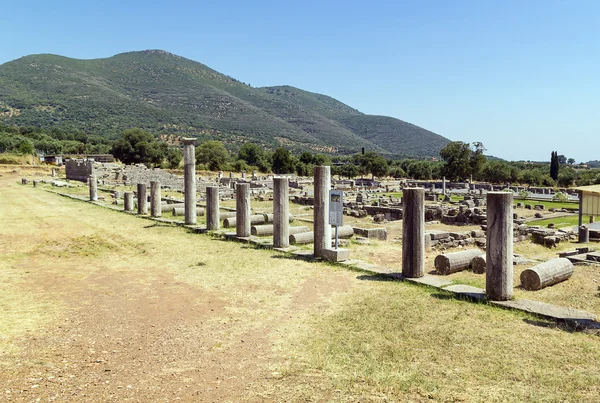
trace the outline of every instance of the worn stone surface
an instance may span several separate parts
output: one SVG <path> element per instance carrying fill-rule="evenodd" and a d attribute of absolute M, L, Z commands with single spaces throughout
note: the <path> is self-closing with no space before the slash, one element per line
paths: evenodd
<path fill-rule="evenodd" d="M 277 248 L 285 248 L 290 245 L 289 240 L 289 187 L 288 178 L 284 177 L 275 177 L 273 180 L 273 245 Z"/>
<path fill-rule="evenodd" d="M 518 299 L 520 300 L 504 301 L 490 301 L 490 304 L 523 311 L 539 315 L 547 318 L 559 320 L 596 320 L 596 315 L 588 312 L 565 307 L 557 306 L 541 302 L 524 299 Z"/>
<path fill-rule="evenodd" d="M 236 183 L 236 233 L 238 237 L 249 237 L 251 233 L 250 187 L 250 184 L 246 183 Z"/>
<path fill-rule="evenodd" d="M 402 274 L 406 277 L 415 278 L 424 276 L 425 260 L 425 245 L 424 238 L 425 234 L 424 225 L 424 189 L 420 188 L 405 188 L 403 191 L 404 212 L 402 238 Z"/>
<path fill-rule="evenodd" d="M 206 226 L 207 230 L 214 231 L 219 230 L 220 225 L 219 214 L 219 190 L 218 186 L 207 186 L 206 189 L 207 198 L 206 203 Z"/>
<path fill-rule="evenodd" d="M 568 279 L 573 273 L 573 264 L 568 259 L 559 257 L 534 266 L 523 271 L 520 276 L 521 284 L 525 290 L 538 290 L 555 284 Z"/>
<path fill-rule="evenodd" d="M 313 252 L 316 257 L 322 257 L 324 249 L 330 248 L 331 244 L 331 226 L 329 223 L 329 192 L 331 185 L 330 166 L 316 166 L 314 170 L 314 231 Z"/>
<path fill-rule="evenodd" d="M 506 192 L 489 192 L 487 195 L 487 217 L 486 268 L 486 294 L 490 300 L 507 300 L 512 298 L 513 292 L 513 221 L 512 216 L 513 194 Z"/>
<path fill-rule="evenodd" d="M 196 138 L 183 138 L 184 150 L 184 183 L 185 205 L 185 225 L 195 225 L 197 221 L 196 212 L 196 205 L 197 201 L 196 192 L 196 170 L 195 147 Z"/>
<path fill-rule="evenodd" d="M 446 275 L 463 270 L 470 267 L 474 258 L 483 255 L 482 251 L 478 249 L 470 249 L 461 251 L 438 255 L 435 259 L 434 264 L 437 272 L 443 275 Z"/>
<path fill-rule="evenodd" d="M 150 209 L 152 217 L 161 217 L 162 213 L 161 204 L 161 190 L 160 183 L 156 181 L 150 181 Z"/>
<path fill-rule="evenodd" d="M 147 188 L 145 184 L 139 183 L 137 186 L 137 194 L 138 214 L 147 214 L 148 212 L 147 201 Z"/>
<path fill-rule="evenodd" d="M 445 290 L 460 295 L 475 299 L 485 299 L 486 295 L 486 291 L 480 288 L 462 284 L 451 285 L 443 288 Z"/>
<path fill-rule="evenodd" d="M 424 275 L 423 277 L 417 278 L 405 278 L 406 281 L 437 288 L 441 288 L 452 284 L 453 282 L 444 278 L 441 278 L 436 276 Z"/>
<path fill-rule="evenodd" d="M 132 212 L 134 209 L 134 196 L 133 192 L 127 191 L 125 192 L 124 193 L 124 211 L 128 212 Z"/>
<path fill-rule="evenodd" d="M 327 248 L 323 250 L 323 253 L 322 258 L 325 260 L 334 262 L 338 262 L 348 260 L 350 255 L 348 249 L 344 249 L 340 248 L 336 249 L 331 248 Z"/>
<path fill-rule="evenodd" d="M 91 175 L 89 178 L 89 200 L 92 201 L 97 201 L 98 199 L 98 189 L 97 187 L 98 183 L 97 179 L 95 175 Z"/>

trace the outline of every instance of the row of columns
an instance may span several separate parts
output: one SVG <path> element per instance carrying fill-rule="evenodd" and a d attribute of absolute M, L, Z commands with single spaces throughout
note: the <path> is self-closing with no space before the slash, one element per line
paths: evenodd
<path fill-rule="evenodd" d="M 513 290 L 513 229 L 512 210 L 513 194 L 505 192 L 488 192 L 487 197 L 487 206 L 486 293 L 491 300 L 506 300 L 512 298 Z M 403 221 L 402 271 L 404 277 L 417 278 L 425 275 L 424 188 L 404 188 L 403 193 L 404 210 Z M 317 166 L 314 170 L 314 257 L 323 257 L 323 250 L 331 248 L 331 227 L 329 223 L 329 191 L 331 187 L 330 166 Z M 275 248 L 285 248 L 289 246 L 289 184 L 287 178 L 275 177 L 273 190 L 274 232 L 273 240 Z M 195 139 L 184 139 L 185 223 L 189 225 L 196 225 Z M 250 183 L 236 183 L 236 237 L 249 237 L 251 233 Z M 219 230 L 219 198 L 217 186 L 208 186 L 207 191 L 207 230 Z M 154 180 L 151 184 L 151 215 L 158 218 L 161 214 L 161 192 L 159 183 Z M 138 202 L 138 214 L 148 214 L 146 184 L 137 184 Z M 97 181 L 94 175 L 90 180 L 90 200 L 97 200 Z M 133 211 L 133 192 L 125 192 L 125 211 Z"/>

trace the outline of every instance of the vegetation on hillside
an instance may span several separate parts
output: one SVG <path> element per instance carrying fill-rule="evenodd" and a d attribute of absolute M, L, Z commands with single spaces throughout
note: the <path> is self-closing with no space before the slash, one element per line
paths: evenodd
<path fill-rule="evenodd" d="M 305 151 L 335 154 L 351 154 L 364 148 L 388 156 L 435 157 L 448 140 L 434 133 L 394 118 L 366 115 L 332 98 L 290 87 L 254 88 L 213 70 L 202 64 L 162 51 L 145 51 L 120 54 L 106 59 L 80 60 L 53 55 L 37 55 L 27 56 L 0 66 L 0 122 L 14 125 L 77 130 L 110 138 L 117 138 L 123 130 L 136 127 L 157 135 L 197 136 L 200 140 L 220 140 L 230 152 L 249 141 L 271 151 L 282 146 L 294 153 Z"/>

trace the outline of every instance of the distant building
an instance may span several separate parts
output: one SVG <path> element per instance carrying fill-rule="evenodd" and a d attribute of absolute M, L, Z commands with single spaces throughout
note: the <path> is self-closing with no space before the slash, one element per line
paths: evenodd
<path fill-rule="evenodd" d="M 45 164 L 62 165 L 63 163 L 63 156 L 61 155 L 45 155 L 41 154 L 39 155 L 40 159 L 40 162 L 47 163 Z"/>
<path fill-rule="evenodd" d="M 110 154 L 80 154 L 78 155 L 67 155 L 63 158 L 66 159 L 89 159 L 93 160 L 97 162 L 106 163 L 111 163 L 115 161 L 114 155 Z"/>

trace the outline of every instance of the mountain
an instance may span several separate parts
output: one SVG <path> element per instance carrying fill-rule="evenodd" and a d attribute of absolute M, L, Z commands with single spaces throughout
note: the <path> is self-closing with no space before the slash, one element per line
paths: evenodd
<path fill-rule="evenodd" d="M 114 138 L 124 129 L 138 127 L 163 136 L 170 134 L 220 140 L 234 148 L 245 141 L 255 141 L 270 149 L 282 145 L 292 149 L 337 153 L 355 153 L 362 148 L 391 156 L 436 157 L 449 140 L 432 132 L 395 118 L 364 114 L 330 97 L 287 86 L 254 88 L 197 62 L 159 50 L 124 53 L 105 59 L 80 60 L 49 54 L 31 55 L 0 65 L 0 121 L 6 124 L 29 125 L 48 128 L 55 126 L 73 128 Z"/>

